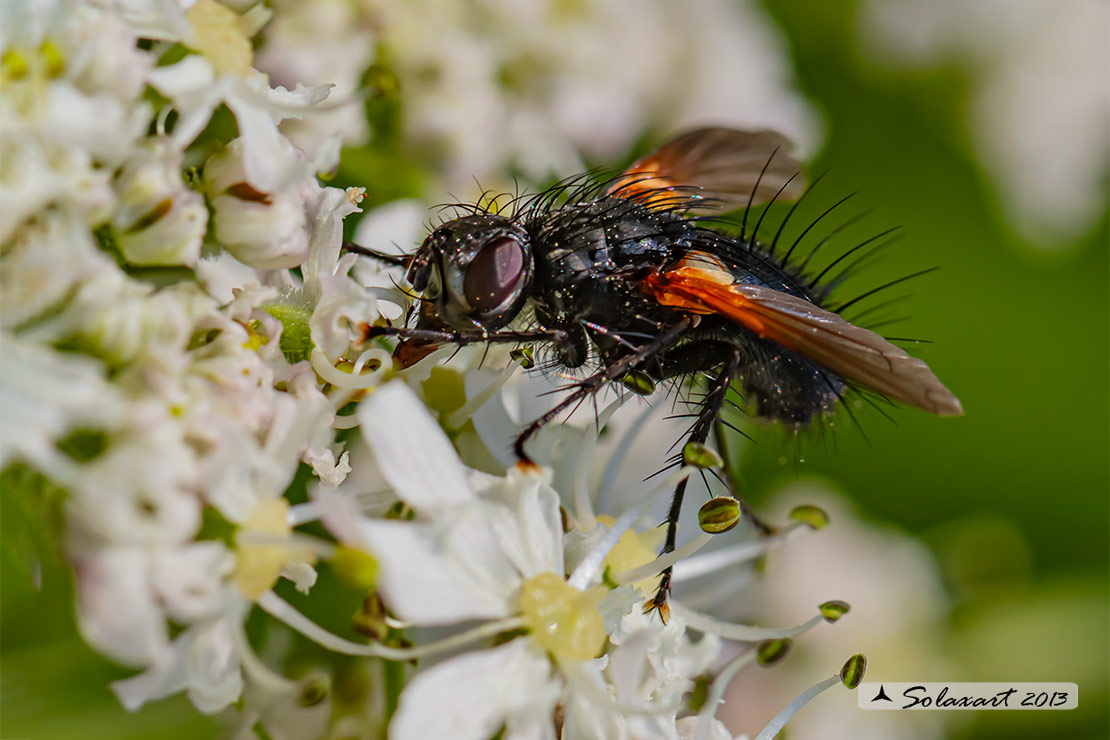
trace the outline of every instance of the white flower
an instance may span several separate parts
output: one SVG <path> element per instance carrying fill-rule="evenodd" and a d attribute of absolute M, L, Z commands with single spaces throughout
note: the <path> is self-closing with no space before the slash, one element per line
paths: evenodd
<path fill-rule="evenodd" d="M 270 178 L 249 175 L 245 155 L 248 143 L 241 137 L 232 141 L 221 151 L 209 158 L 204 167 L 205 184 L 214 208 L 215 237 L 242 263 L 262 269 L 276 269 L 294 267 L 304 262 L 309 253 L 310 226 L 308 208 L 315 200 L 320 189 L 313 179 L 316 163 L 302 161 L 289 143 L 281 138 L 279 160 L 270 162 L 271 166 L 283 168 L 285 182 L 280 181 L 270 188 L 262 182 Z"/>
<path fill-rule="evenodd" d="M 496 0 L 466 7 L 432 0 L 395 3 L 367 0 L 348 24 L 339 46 L 355 46 L 367 27 L 387 54 L 386 65 L 397 75 L 406 136 L 443 175 L 442 192 L 473 186 L 472 178 L 505 182 L 504 173 L 515 168 L 534 181 L 581 169 L 580 152 L 600 162 L 622 155 L 647 128 L 668 129 L 711 121 L 748 127 L 771 126 L 813 147 L 818 141 L 814 114 L 791 86 L 786 47 L 774 28 L 752 3 L 700 0 L 676 6 L 663 0 L 606 0 L 570 7 L 558 2 L 513 3 Z M 283 74 L 287 66 L 275 56 L 296 46 L 296 37 L 288 27 L 274 27 L 265 33 L 261 67 Z"/>
<path fill-rule="evenodd" d="M 196 622 L 174 640 L 172 644 L 159 654 L 146 671 L 133 677 L 114 682 L 112 688 L 123 706 L 130 711 L 135 711 L 145 704 L 186 690 L 194 705 L 203 713 L 210 714 L 223 710 L 238 699 L 243 690 L 243 681 L 234 631 L 239 628 L 234 617 L 228 617 Z"/>
<path fill-rule="evenodd" d="M 256 60 L 257 68 L 266 72 L 275 83 L 289 87 L 302 83 L 328 82 L 334 86 L 329 97 L 329 107 L 310 117 L 288 121 L 283 127 L 286 134 L 302 148 L 319 146 L 320 142 L 338 133 L 345 143 L 357 145 L 365 141 L 368 131 L 359 90 L 362 76 L 374 56 L 372 31 L 360 22 L 358 5 L 340 0 L 327 0 L 309 5 L 295 1 L 275 2 L 276 18 L 265 28 L 265 42 Z"/>
<path fill-rule="evenodd" d="M 494 735 L 500 726 L 506 726 L 506 740 L 555 739 L 550 718 L 559 695 L 559 687 L 550 680 L 551 667 L 547 659 L 534 651 L 524 640 L 514 640 L 493 649 L 468 652 L 421 673 L 411 680 L 403 693 L 390 730 L 392 740 L 423 740 L 427 738 L 453 738 L 459 740 L 485 740 Z"/>
<path fill-rule="evenodd" d="M 181 178 L 182 157 L 164 142 L 154 141 L 131 157 L 114 183 L 120 201 L 112 220 L 121 252 L 130 263 L 141 265 L 166 265 L 179 264 L 191 266 L 197 261 L 207 224 L 208 212 L 201 195 L 188 189 Z"/>
<path fill-rule="evenodd" d="M 97 426 L 110 429 L 117 427 L 126 412 L 125 402 L 120 393 L 106 381 L 104 367 L 90 358 L 62 354 L 43 346 L 5 334 L 0 334 L 0 378 L 0 393 L 0 469 L 15 460 L 28 460 L 46 470 L 73 471 L 74 478 L 77 471 L 53 443 L 72 430 Z"/>
<path fill-rule="evenodd" d="M 156 659 L 168 644 L 169 636 L 164 614 L 157 603 L 149 581 L 148 566 L 144 552 L 137 548 L 104 548 L 77 559 L 75 564 L 78 574 L 78 623 L 86 640 L 99 650 L 124 663 L 145 665 Z"/>
<path fill-rule="evenodd" d="M 188 143 L 203 129 L 216 107 L 224 102 L 235 114 L 243 144 L 243 159 L 248 181 L 262 192 L 276 191 L 302 179 L 303 164 L 288 159 L 288 141 L 278 131 L 277 122 L 291 116 L 301 116 L 328 95 L 327 85 L 308 88 L 299 85 L 294 91 L 269 88 L 264 78 L 256 73 L 244 78 L 233 75 L 219 75 L 208 61 L 198 56 L 188 56 L 176 64 L 151 71 L 150 84 L 172 100 L 182 115 L 170 135 L 178 143 Z"/>
<path fill-rule="evenodd" d="M 93 237 L 83 219 L 71 212 L 46 212 L 41 220 L 26 225 L 4 244 L 5 250 L 0 267 L 0 288 L 3 292 L 3 300 L 0 304 L 0 324 L 7 328 L 14 328 L 27 323 L 34 324 L 33 319 L 44 316 L 71 297 L 84 281 L 93 281 L 106 274 L 114 274 L 115 270 L 110 259 L 96 249 Z"/>
<path fill-rule="evenodd" d="M 310 465 L 323 485 L 329 488 L 336 488 L 342 484 L 352 469 L 349 463 L 349 451 L 343 451 L 337 460 L 334 450 L 326 448 L 321 450 L 309 448 L 301 458 Z"/>
<path fill-rule="evenodd" d="M 708 637 L 691 649 L 680 620 L 658 631 L 648 628 L 649 617 L 639 615 L 619 630 L 620 619 L 644 598 L 628 586 L 611 591 L 595 584 L 599 576 L 591 555 L 580 558 L 595 575 L 566 577 L 559 498 L 538 473 L 512 469 L 504 479 L 473 473 L 468 478 L 449 442 L 404 383 L 391 383 L 380 388 L 359 407 L 360 428 L 386 480 L 417 515 L 414 522 L 360 518 L 346 498 L 320 491 L 326 524 L 343 541 L 373 553 L 380 565 L 379 589 L 386 603 L 399 618 L 414 626 L 455 624 L 474 619 L 491 620 L 488 630 L 526 627 L 530 633 L 498 648 L 452 658 L 421 673 L 405 691 L 391 730 L 395 738 L 435 737 L 449 730 L 452 737 L 482 738 L 503 724 L 524 736 L 521 722 L 550 738 L 550 712 L 557 697 L 565 705 L 565 738 L 632 738 L 633 730 L 674 734 L 674 713 L 693 679 L 716 653 L 718 641 Z M 636 724 L 623 714 L 621 707 L 638 707 L 656 719 Z M 604 669 L 612 658 L 623 688 L 611 688 Z M 612 656 L 599 658 L 609 631 L 615 629 Z M 490 677 L 459 684 L 458 673 Z M 444 711 L 427 713 L 429 703 Z M 651 661 L 640 655 L 652 650 Z"/>
<path fill-rule="evenodd" d="M 765 576 L 747 590 L 751 603 L 761 605 L 761 618 L 773 620 L 786 618 L 813 601 L 836 597 L 852 603 L 852 614 L 837 624 L 835 630 L 816 631 L 797 646 L 791 660 L 775 670 L 783 676 L 779 682 L 754 682 L 739 676 L 718 715 L 735 729 L 751 729 L 752 708 L 783 704 L 818 671 L 842 660 L 846 644 L 869 655 L 880 655 L 887 670 L 912 675 L 950 675 L 957 669 L 940 656 L 938 625 L 946 619 L 947 602 L 934 559 L 922 543 L 899 532 L 863 522 L 847 502 L 821 485 L 803 482 L 783 491 L 770 506 L 783 511 L 802 501 L 819 504 L 829 515 L 831 524 L 816 538 L 800 538 L 768 559 Z M 902 712 L 885 712 L 872 719 L 861 718 L 853 702 L 826 702 L 816 704 L 790 722 L 790 736 L 799 740 L 845 740 L 865 735 L 930 740 L 945 736 L 942 714 L 908 721 Z M 813 566 L 820 562 L 837 563 L 834 573 Z"/>

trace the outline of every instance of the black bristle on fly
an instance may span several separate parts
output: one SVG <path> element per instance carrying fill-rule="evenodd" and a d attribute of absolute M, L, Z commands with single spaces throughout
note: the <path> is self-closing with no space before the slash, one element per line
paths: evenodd
<path fill-rule="evenodd" d="M 445 204 L 438 210 L 443 217 L 416 253 L 404 259 L 345 243 L 348 250 L 408 267 L 409 295 L 420 303 L 415 326 L 367 329 L 366 337 L 391 336 L 401 339 L 395 356 L 416 361 L 439 343 L 538 343 L 535 369 L 573 379 L 548 394 L 564 396 L 552 409 L 523 428 L 513 447 L 522 465 L 532 464 L 525 445 L 539 429 L 590 400 L 599 419 L 595 394 L 635 373 L 637 387 L 670 387 L 673 419 L 690 419 L 689 427 L 668 453 L 684 442 L 701 445 L 724 428 L 751 438 L 720 414 L 727 407 L 800 433 L 841 407 L 866 440 L 852 407 L 856 397 L 888 419 L 880 404 L 895 398 L 941 415 L 960 414 L 959 403 L 923 365 L 889 342 L 917 342 L 921 340 L 882 337 L 872 331 L 896 300 L 884 300 L 856 312 L 855 321 L 871 317 L 871 331 L 840 316 L 873 296 L 930 270 L 901 277 L 837 303 L 831 294 L 897 237 L 898 228 L 882 231 L 842 251 L 820 268 L 812 266 L 826 246 L 869 214 L 852 215 L 817 239 L 814 230 L 856 194 L 841 197 L 801 228 L 780 255 L 779 245 L 798 210 L 825 174 L 803 189 L 797 165 L 784 151 L 785 138 L 772 133 L 703 128 L 676 138 L 621 173 L 588 172 L 563 179 L 536 193 L 484 191 L 476 201 Z M 676 486 L 667 520 L 666 552 L 674 549 L 678 515 L 686 488 L 686 480 Z M 767 243 L 759 238 L 768 214 L 782 200 L 794 201 Z M 669 568 L 650 604 L 663 612 L 670 585 Z M 685 464 L 681 449 L 648 479 Z M 746 518 L 761 532 L 771 532 L 740 499 Z M 744 210 L 738 225 L 721 215 L 732 207 Z M 763 208 L 749 233 L 749 216 L 756 205 Z M 732 488 L 716 471 L 709 471 L 723 485 Z"/>

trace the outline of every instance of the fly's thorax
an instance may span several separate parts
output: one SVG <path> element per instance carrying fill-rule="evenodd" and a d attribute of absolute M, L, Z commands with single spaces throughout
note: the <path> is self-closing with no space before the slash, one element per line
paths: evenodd
<path fill-rule="evenodd" d="M 407 278 L 413 288 L 435 304 L 439 320 L 456 329 L 500 329 L 512 322 L 527 300 L 534 275 L 534 264 L 531 241 L 526 230 L 508 218 L 491 214 L 479 214 L 452 220 L 435 229 L 422 244 L 409 268 Z"/>
<path fill-rule="evenodd" d="M 545 214 L 532 228 L 536 265 L 536 298 L 545 305 L 549 314 L 564 321 L 586 318 L 618 322 L 626 315 L 640 313 L 653 307 L 641 297 L 638 285 L 643 276 L 673 260 L 696 230 L 691 223 L 674 214 L 654 212 L 639 204 L 614 198 L 604 198 L 594 202 L 571 205 Z"/>

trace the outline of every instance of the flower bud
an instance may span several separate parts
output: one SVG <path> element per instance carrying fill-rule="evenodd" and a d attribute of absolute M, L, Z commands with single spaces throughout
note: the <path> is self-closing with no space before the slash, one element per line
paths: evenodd
<path fill-rule="evenodd" d="M 630 391 L 638 395 L 644 396 L 648 396 L 655 392 L 655 383 L 652 378 L 642 371 L 634 370 L 627 371 L 622 379 L 623 385 Z"/>
<path fill-rule="evenodd" d="M 704 504 L 699 510 L 698 517 L 699 525 L 703 531 L 712 534 L 726 532 L 732 529 L 741 521 L 742 515 L 739 503 L 735 498 L 723 496 L 713 498 Z"/>
<path fill-rule="evenodd" d="M 373 587 L 376 581 L 378 570 L 378 563 L 371 555 L 360 549 L 340 545 L 336 549 L 335 554 L 329 562 L 338 577 L 347 583 L 355 587 L 367 589 Z"/>
<path fill-rule="evenodd" d="M 510 356 L 513 360 L 518 362 L 523 369 L 530 369 L 535 367 L 535 363 L 533 350 L 529 347 L 519 347 L 514 349 L 510 352 Z"/>
<path fill-rule="evenodd" d="M 253 200 L 246 200 L 231 194 L 213 197 L 215 235 L 231 254 L 242 263 L 261 269 L 285 269 L 299 266 L 307 258 L 309 250 L 309 237 L 303 201 L 296 193 L 281 193 L 271 196 L 269 203 Z"/>
<path fill-rule="evenodd" d="M 204 182 L 215 212 L 213 220 L 216 237 L 236 259 L 250 266 L 262 269 L 276 269 L 296 267 L 305 261 L 309 250 L 309 229 L 305 209 L 305 189 L 313 184 L 307 178 L 298 186 L 291 186 L 272 193 L 259 190 L 248 177 L 242 140 L 237 138 L 207 160 L 204 169 Z M 289 158 L 297 157 L 290 145 Z"/>
<path fill-rule="evenodd" d="M 723 467 L 724 462 L 718 453 L 705 445 L 700 443 L 691 441 L 686 444 L 683 449 L 683 458 L 684 464 L 703 469 L 712 468 Z"/>
<path fill-rule="evenodd" d="M 293 363 L 308 359 L 314 346 L 310 334 L 309 320 L 311 316 L 311 310 L 292 303 L 272 303 L 261 308 L 280 322 L 283 326 L 279 342 L 282 352 L 288 362 Z"/>
<path fill-rule="evenodd" d="M 182 178 L 180 156 L 157 147 L 152 151 L 141 152 L 129 160 L 114 183 L 120 203 L 111 221 L 116 243 L 122 255 L 129 263 L 137 265 L 194 265 L 198 258 L 207 226 L 208 212 L 202 196 L 187 188 Z"/>
<path fill-rule="evenodd" d="M 829 520 L 826 512 L 822 509 L 816 506 L 810 505 L 799 505 L 792 510 L 789 515 L 791 519 L 804 523 L 814 530 L 819 530 L 827 526 Z"/>
<path fill-rule="evenodd" d="M 316 674 L 305 679 L 302 683 L 300 693 L 297 700 L 298 706 L 307 707 L 316 706 L 325 700 L 330 692 L 330 678 L 325 674 Z"/>
<path fill-rule="evenodd" d="M 760 666 L 768 667 L 777 663 L 784 659 L 791 649 L 793 644 L 791 639 L 779 639 L 765 640 L 757 646 L 756 660 Z"/>
<path fill-rule="evenodd" d="M 860 653 L 851 657 L 843 666 L 839 674 L 841 681 L 846 688 L 850 689 L 854 689 L 862 682 L 866 669 L 866 657 Z"/>
<path fill-rule="evenodd" d="M 850 605 L 846 602 L 839 600 L 830 600 L 819 605 L 819 610 L 826 621 L 832 624 L 850 611 Z"/>
<path fill-rule="evenodd" d="M 379 595 L 375 592 L 369 592 L 352 619 L 352 628 L 357 632 L 369 638 L 374 641 L 381 642 L 385 640 L 389 633 L 389 628 L 386 618 L 386 609 Z"/>

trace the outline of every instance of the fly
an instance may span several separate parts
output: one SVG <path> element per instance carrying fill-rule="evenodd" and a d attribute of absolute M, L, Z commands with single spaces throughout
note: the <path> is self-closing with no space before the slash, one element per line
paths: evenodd
<path fill-rule="evenodd" d="M 703 446 L 717 423 L 729 390 L 736 385 L 754 415 L 798 430 L 834 410 L 847 393 L 871 393 L 943 416 L 962 415 L 961 404 L 924 363 L 875 332 L 849 322 L 841 315 L 855 300 L 838 304 L 830 299 L 832 269 L 869 243 L 854 247 L 816 275 L 792 254 L 801 237 L 781 257 L 775 253 L 781 227 L 770 245 L 758 240 L 762 214 L 749 235 L 747 215 L 753 205 L 802 199 L 799 162 L 785 153 L 789 141 L 775 132 L 706 128 L 680 135 L 613 178 L 599 182 L 582 175 L 540 193 L 518 197 L 508 209 L 472 205 L 467 214 L 436 227 L 414 254 L 399 257 L 345 242 L 347 250 L 406 268 L 406 280 L 421 301 L 405 327 L 368 327 L 365 338 L 396 337 L 398 362 L 410 364 L 442 344 L 500 343 L 547 346 L 563 369 L 589 368 L 555 407 L 525 426 L 513 444 L 517 459 L 528 465 L 528 439 L 553 420 L 616 381 L 647 393 L 659 382 L 688 376 L 709 377 L 704 394 L 697 401 L 685 442 Z M 669 510 L 663 553 L 673 551 L 686 480 L 677 485 Z M 744 208 L 739 234 L 726 233 L 700 213 Z M 671 572 L 667 569 L 646 608 L 666 614 Z"/>

